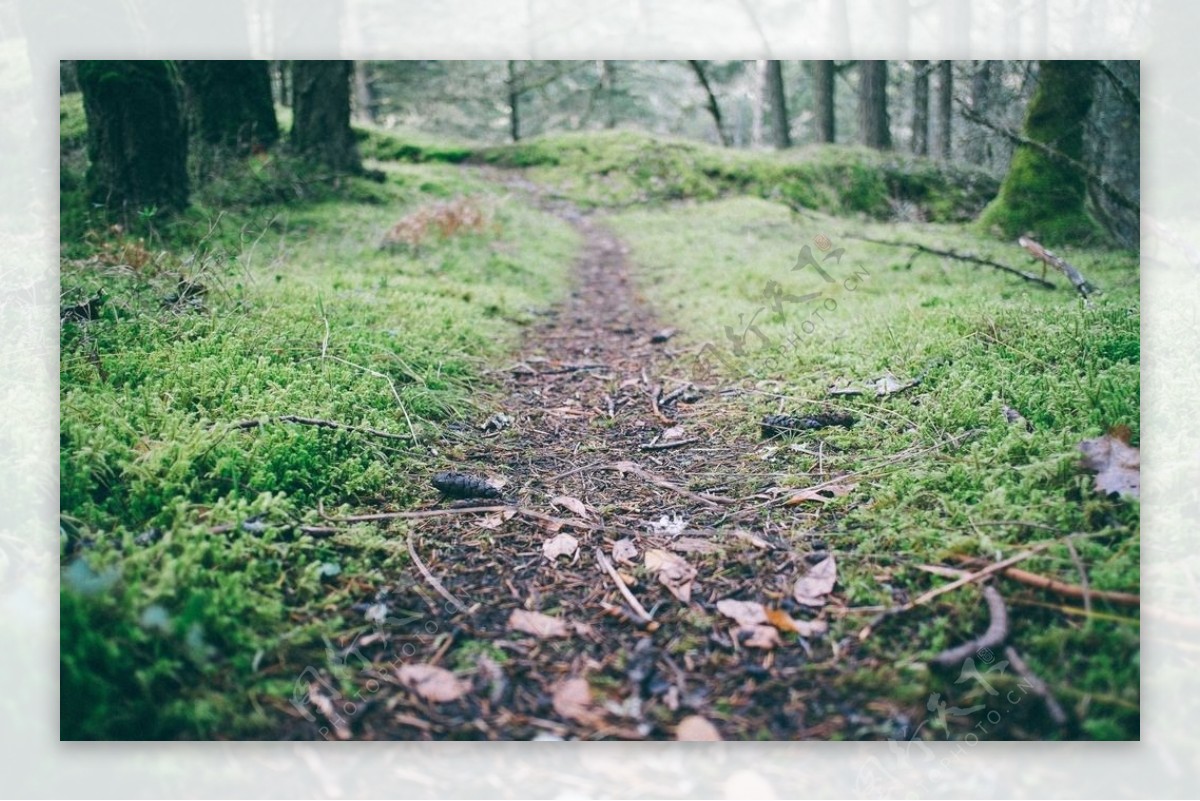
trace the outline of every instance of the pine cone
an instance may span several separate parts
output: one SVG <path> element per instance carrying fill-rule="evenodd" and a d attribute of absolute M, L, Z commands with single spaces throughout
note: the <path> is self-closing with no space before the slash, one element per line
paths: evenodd
<path fill-rule="evenodd" d="M 851 427 L 855 421 L 850 415 L 831 413 L 827 414 L 823 413 L 804 417 L 781 414 L 775 414 L 764 417 L 761 424 L 762 428 L 762 435 L 764 439 L 795 434 L 800 431 L 835 426 Z"/>
<path fill-rule="evenodd" d="M 488 483 L 485 479 L 467 474 L 452 472 L 443 472 L 435 475 L 432 480 L 432 485 L 447 497 L 458 498 L 501 498 L 501 492 Z"/>

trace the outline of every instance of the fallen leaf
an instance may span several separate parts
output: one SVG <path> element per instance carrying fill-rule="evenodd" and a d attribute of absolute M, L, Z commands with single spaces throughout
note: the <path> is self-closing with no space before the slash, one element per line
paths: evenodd
<path fill-rule="evenodd" d="M 732 532 L 733 536 L 746 542 L 756 548 L 770 550 L 772 547 L 769 542 L 753 532 L 737 529 Z"/>
<path fill-rule="evenodd" d="M 1095 487 L 1098 492 L 1105 494 L 1115 493 L 1121 497 L 1140 498 L 1140 450 L 1110 433 L 1098 438 L 1081 442 L 1079 446 L 1084 455 L 1081 467 L 1096 472 Z M 1128 437 L 1127 428 L 1125 432 L 1117 430 L 1116 434 Z"/>
<path fill-rule="evenodd" d="M 559 506 L 570 510 L 580 517 L 586 519 L 590 517 L 590 513 L 588 508 L 581 500 L 568 496 L 557 496 L 551 499 L 550 503 L 555 506 Z"/>
<path fill-rule="evenodd" d="M 783 502 L 784 506 L 789 506 L 811 501 L 826 503 L 836 497 L 845 496 L 856 488 L 857 484 L 845 484 L 831 483 L 798 490 L 789 494 Z"/>
<path fill-rule="evenodd" d="M 709 539 L 694 537 L 679 537 L 670 542 L 669 546 L 671 550 L 686 553 L 714 553 L 720 551 L 721 547 Z"/>
<path fill-rule="evenodd" d="M 717 603 L 717 611 L 732 619 L 743 627 L 751 627 L 767 623 L 768 621 L 766 610 L 761 603 L 749 601 L 741 601 L 730 599 L 724 599 Z"/>
<path fill-rule="evenodd" d="M 655 549 L 646 551 L 644 559 L 646 568 L 657 575 L 659 579 L 677 599 L 684 603 L 689 603 L 691 593 L 692 583 L 697 574 L 696 570 L 681 557 L 660 549 Z"/>
<path fill-rule="evenodd" d="M 720 741 L 723 739 L 714 725 L 702 716 L 696 715 L 690 715 L 681 720 L 676 729 L 676 741 Z"/>
<path fill-rule="evenodd" d="M 553 708 L 562 717 L 587 725 L 593 724 L 599 720 L 600 716 L 592 701 L 590 688 L 586 679 L 576 678 L 561 682 L 555 687 L 552 697 Z"/>
<path fill-rule="evenodd" d="M 578 548 L 578 540 L 570 534 L 565 533 L 561 533 L 544 542 L 543 551 L 544 557 L 553 562 L 560 556 L 573 557 Z"/>
<path fill-rule="evenodd" d="M 675 537 L 681 535 L 686 528 L 686 519 L 678 515 L 672 514 L 671 516 L 663 515 L 656 521 L 648 521 L 647 525 L 651 528 L 651 532 L 656 535 Z"/>
<path fill-rule="evenodd" d="M 827 624 L 823 621 L 799 621 L 794 619 L 784 611 L 775 609 L 769 609 L 765 611 L 766 620 L 778 630 L 793 632 L 802 637 L 809 637 L 824 634 L 827 629 Z"/>
<path fill-rule="evenodd" d="M 401 666 L 396 672 L 399 681 L 425 700 L 438 703 L 454 701 L 463 696 L 469 690 L 469 685 L 458 679 L 451 671 L 433 665 L 418 664 Z"/>
<path fill-rule="evenodd" d="M 681 426 L 673 426 L 663 431 L 661 437 L 662 441 L 672 441 L 680 438 L 685 434 L 685 429 Z"/>
<path fill-rule="evenodd" d="M 626 564 L 633 564 L 637 556 L 637 549 L 632 540 L 626 538 L 615 541 L 612 547 L 612 557 L 614 561 Z"/>
<path fill-rule="evenodd" d="M 769 650 L 783 644 L 777 629 L 768 625 L 756 625 L 754 626 L 744 626 L 739 628 L 736 633 L 739 642 L 746 647 Z"/>
<path fill-rule="evenodd" d="M 906 382 L 901 382 L 891 371 L 887 371 L 882 377 L 876 379 L 874 383 L 876 396 L 884 396 L 898 393 L 915 386 L 920 382 L 917 380 L 913 380 Z"/>
<path fill-rule="evenodd" d="M 331 697 L 323 691 L 320 685 L 315 682 L 310 682 L 308 688 L 308 698 L 322 715 L 329 721 L 333 728 L 336 737 L 341 740 L 348 740 L 352 735 L 346 720 L 337 710 Z"/>
<path fill-rule="evenodd" d="M 477 525 L 481 528 L 488 530 L 496 530 L 500 528 L 502 524 L 512 518 L 516 514 L 515 510 L 507 509 L 503 511 L 489 514 L 478 521 Z"/>
<path fill-rule="evenodd" d="M 561 619 L 540 613 L 526 610 L 517 609 L 512 611 L 507 624 L 509 629 L 526 633 L 542 639 L 559 637 L 564 638 L 569 637 L 570 633 L 566 622 Z"/>
<path fill-rule="evenodd" d="M 833 590 L 837 579 L 836 564 L 834 557 L 830 555 L 820 562 L 810 567 L 807 573 L 795 582 L 793 593 L 795 600 L 803 605 L 816 607 L 823 606 L 826 602 L 826 596 Z"/>

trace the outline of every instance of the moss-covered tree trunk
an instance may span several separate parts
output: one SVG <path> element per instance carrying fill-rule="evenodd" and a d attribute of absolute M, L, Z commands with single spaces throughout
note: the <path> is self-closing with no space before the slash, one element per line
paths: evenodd
<path fill-rule="evenodd" d="M 1028 106 L 1022 134 L 1028 143 L 1018 145 L 998 196 L 982 213 L 980 223 L 1005 238 L 1030 233 L 1045 244 L 1075 243 L 1094 234 L 1097 228 L 1085 210 L 1086 178 L 1078 168 L 1084 156 L 1084 122 L 1092 104 L 1095 66 L 1093 61 L 1040 61 L 1038 86 Z"/>
<path fill-rule="evenodd" d="M 860 136 L 863 144 L 874 149 L 890 149 L 891 141 L 886 98 L 887 76 L 887 62 L 880 60 L 865 60 L 859 62 L 859 87 L 858 110 Z"/>
<path fill-rule="evenodd" d="M 291 142 L 297 152 L 315 162 L 322 164 L 339 172 L 357 173 L 362 171 L 361 163 L 350 123 L 350 86 L 353 69 L 353 61 L 293 61 L 292 68 L 294 115 Z"/>
<path fill-rule="evenodd" d="M 268 61 L 178 61 L 185 88 L 187 103 L 195 129 L 201 140 L 212 145 L 234 148 L 245 151 L 274 144 L 280 136 L 274 110 Z"/>
<path fill-rule="evenodd" d="M 772 120 L 772 126 L 775 148 L 784 149 L 791 147 L 790 126 L 786 102 L 786 96 L 782 70 L 782 62 L 778 60 L 768 60 L 767 65 L 767 88 Z"/>
<path fill-rule="evenodd" d="M 188 198 L 187 153 L 187 134 L 176 75 L 172 64 L 164 61 L 79 61 L 77 70 L 87 121 L 90 165 L 87 178 L 90 198 L 126 216 L 145 209 L 176 210 L 186 207 Z"/>
<path fill-rule="evenodd" d="M 815 102 L 815 127 L 816 141 L 824 143 L 833 143 L 835 139 L 835 66 L 833 61 L 813 61 L 813 71 Z"/>

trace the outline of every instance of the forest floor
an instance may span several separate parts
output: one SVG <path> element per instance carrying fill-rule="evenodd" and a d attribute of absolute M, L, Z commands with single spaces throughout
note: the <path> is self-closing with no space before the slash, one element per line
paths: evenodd
<path fill-rule="evenodd" d="M 1104 292 L 1084 303 L 1060 277 L 1054 291 L 1014 274 L 914 251 L 911 244 L 974 253 L 1030 270 L 1006 244 L 954 220 L 923 221 L 977 204 L 977 179 L 838 149 L 775 160 L 624 134 L 552 138 L 480 155 L 484 167 L 373 134 L 363 142 L 383 181 L 352 180 L 331 193 L 283 160 L 211 176 L 189 215 L 141 234 L 105 226 L 82 201 L 80 112 L 64 99 L 62 396 L 63 738 L 598 739 L 1128 739 L 1139 731 L 1138 501 L 1096 492 L 1094 475 L 1080 468 L 1080 442 L 1112 430 L 1137 445 L 1140 396 L 1137 254 L 1098 246 L 1062 250 Z M 913 179 L 945 190 L 920 208 L 889 205 L 888 188 Z M 963 574 L 1002 564 L 1025 571 L 963 584 Z"/>

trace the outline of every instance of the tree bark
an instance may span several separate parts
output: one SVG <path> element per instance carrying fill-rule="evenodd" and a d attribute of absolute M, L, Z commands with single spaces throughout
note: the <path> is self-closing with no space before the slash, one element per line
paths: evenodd
<path fill-rule="evenodd" d="M 291 137 L 292 145 L 299 154 L 340 172 L 361 173 L 362 167 L 350 123 L 350 86 L 353 61 L 294 61 L 293 66 L 294 98 L 294 121 Z"/>
<path fill-rule="evenodd" d="M 791 147 L 790 124 L 787 110 L 785 89 L 782 71 L 782 62 L 778 60 L 768 60 L 767 65 L 767 89 L 771 114 L 774 142 L 776 149 L 786 149 Z"/>
<path fill-rule="evenodd" d="M 512 142 L 520 141 L 520 121 L 519 110 L 520 94 L 519 79 L 516 72 L 516 62 L 509 60 L 507 64 L 507 76 L 506 85 L 507 89 L 510 124 L 510 135 Z"/>
<path fill-rule="evenodd" d="M 279 105 L 285 108 L 291 108 L 293 104 L 292 97 L 290 76 L 291 70 L 291 61 L 276 61 L 276 66 L 279 95 L 278 99 Z"/>
<path fill-rule="evenodd" d="M 913 154 L 921 156 L 927 156 L 929 151 L 929 77 L 930 67 L 928 61 L 917 60 L 912 62 L 914 72 L 913 95 L 912 139 L 911 147 Z"/>
<path fill-rule="evenodd" d="M 605 60 L 600 62 L 601 68 L 601 88 L 605 98 L 606 111 L 605 124 L 605 129 L 613 129 L 617 126 L 616 105 L 617 86 L 616 81 L 616 72 L 612 61 Z"/>
<path fill-rule="evenodd" d="M 814 84 L 816 141 L 824 143 L 833 143 L 835 139 L 835 70 L 833 61 L 812 61 Z"/>
<path fill-rule="evenodd" d="M 981 223 L 1008 238 L 1031 232 L 1037 239 L 1055 244 L 1069 242 L 1073 244 L 1094 234 L 1096 227 L 1085 211 L 1086 177 L 1080 167 L 1084 154 L 1083 125 L 1092 104 L 1095 70 L 1095 61 L 1048 61 L 1040 61 L 1038 84 L 1027 110 L 1022 135 L 1030 143 L 1017 146 L 998 197 L 982 212 Z"/>
<path fill-rule="evenodd" d="M 214 61 L 177 61 L 183 79 L 186 100 L 194 130 L 204 143 L 247 151 L 257 147 L 269 147 L 279 139 L 279 131 L 274 111 L 268 62 L 218 60 Z"/>
<path fill-rule="evenodd" d="M 761 148 L 763 140 L 763 126 L 764 110 L 766 103 L 766 61 L 759 59 L 754 62 L 754 89 L 752 101 L 751 146 L 756 149 Z"/>
<path fill-rule="evenodd" d="M 378 101 L 376 96 L 374 83 L 369 63 L 365 61 L 356 61 L 354 67 L 354 108 L 355 116 L 361 121 L 372 124 L 376 122 Z"/>
<path fill-rule="evenodd" d="M 860 135 L 862 144 L 875 149 L 887 150 L 891 148 L 891 141 L 887 108 L 887 62 L 879 60 L 865 60 L 859 62 L 859 87 L 858 112 Z"/>
<path fill-rule="evenodd" d="M 938 66 L 937 131 L 938 135 L 936 153 L 939 158 L 944 161 L 950 161 L 952 154 L 952 120 L 953 98 L 953 62 L 949 60 L 942 60 Z"/>
<path fill-rule="evenodd" d="M 693 60 L 688 61 L 707 97 L 707 107 L 713 119 L 720 143 L 727 147 L 731 144 L 724 126 L 720 109 L 718 102 L 705 73 L 701 62 Z"/>
<path fill-rule="evenodd" d="M 87 119 L 89 159 L 88 186 L 91 199 L 127 216 L 147 208 L 178 210 L 186 207 L 188 198 L 187 153 L 187 135 L 177 77 L 169 61 L 79 61 L 77 69 Z"/>

